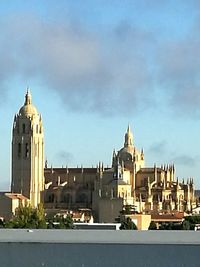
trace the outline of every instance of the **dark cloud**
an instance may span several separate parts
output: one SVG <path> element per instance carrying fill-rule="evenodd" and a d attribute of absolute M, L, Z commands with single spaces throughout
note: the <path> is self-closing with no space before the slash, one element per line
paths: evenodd
<path fill-rule="evenodd" d="M 67 164 L 72 162 L 74 158 L 72 153 L 62 150 L 63 151 L 59 151 L 56 155 L 56 159 L 57 158 L 62 162 L 64 163 L 62 164 Z"/>
<path fill-rule="evenodd" d="M 51 90 L 55 90 L 61 97 L 65 106 L 73 110 L 91 111 L 105 115 L 122 114 L 133 112 L 150 104 L 153 98 L 152 95 L 151 76 L 148 67 L 148 58 L 145 54 L 144 44 L 151 47 L 153 40 L 150 35 L 138 29 L 134 29 L 127 22 L 120 25 L 103 36 L 93 32 L 89 32 L 77 25 L 71 23 L 63 24 L 59 23 L 45 22 L 37 17 L 31 16 L 22 16 L 16 15 L 1 21 L 0 53 L 1 58 L 0 67 L 0 71 L 1 83 L 16 76 L 29 81 L 34 79 L 45 85 Z"/>
<path fill-rule="evenodd" d="M 177 165 L 185 166 L 194 167 L 195 167 L 199 160 L 199 159 L 196 158 L 198 157 L 193 157 L 186 155 L 179 155 L 172 159 L 172 163 L 173 162 Z"/>
<path fill-rule="evenodd" d="M 190 33 L 183 39 L 174 38 L 166 42 L 158 41 L 158 32 L 142 29 L 125 20 L 120 22 L 115 27 L 98 32 L 88 30 L 76 22 L 65 21 L 45 20 L 29 14 L 18 14 L 1 18 L 0 23 L 1 34 L 0 39 L 0 74 L 1 102 L 7 89 L 7 82 L 17 77 L 30 85 L 36 81 L 41 85 L 57 93 L 66 108 L 74 111 L 93 112 L 104 116 L 133 114 L 153 106 L 155 109 L 161 95 L 165 97 L 164 104 L 169 104 L 172 111 L 177 111 L 194 116 L 194 114 L 200 115 L 200 81 L 199 77 L 200 61 L 200 33 L 197 21 Z M 155 84 L 160 96 L 156 96 Z M 145 6 L 149 1 L 142 1 Z"/>
<path fill-rule="evenodd" d="M 162 155 L 162 156 L 167 153 L 167 142 L 165 140 L 161 140 L 161 141 L 155 143 L 150 146 L 149 151 L 149 152 L 160 156 Z"/>

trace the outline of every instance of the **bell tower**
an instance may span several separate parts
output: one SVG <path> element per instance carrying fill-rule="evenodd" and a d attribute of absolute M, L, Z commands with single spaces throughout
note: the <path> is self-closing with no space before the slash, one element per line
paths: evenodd
<path fill-rule="evenodd" d="M 20 193 L 29 199 L 32 207 L 36 207 L 42 201 L 42 197 L 44 189 L 44 137 L 42 121 L 41 115 L 37 111 L 35 107 L 32 103 L 32 97 L 30 91 L 31 90 L 27 90 L 24 104 L 14 118 L 12 137 L 12 172 L 11 193 Z"/>

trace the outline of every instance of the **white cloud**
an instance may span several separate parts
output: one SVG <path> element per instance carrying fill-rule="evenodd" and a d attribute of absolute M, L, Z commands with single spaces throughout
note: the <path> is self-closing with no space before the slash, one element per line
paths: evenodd
<path fill-rule="evenodd" d="M 1 38 L 0 53 L 1 57 L 0 68 L 1 83 L 15 76 L 19 76 L 27 80 L 35 79 L 39 81 L 50 89 L 57 91 L 63 100 L 65 106 L 73 110 L 93 111 L 97 113 L 111 115 L 120 113 L 125 114 L 138 110 L 141 106 L 145 106 L 146 102 L 150 103 L 152 89 L 151 86 L 151 76 L 148 69 L 148 63 L 143 50 L 144 44 L 147 47 L 152 45 L 152 41 L 151 36 L 144 32 L 132 28 L 128 23 L 122 25 L 111 31 L 106 41 L 106 35 L 103 42 L 97 33 L 87 31 L 79 27 L 69 23 L 68 25 L 45 22 L 34 16 L 17 16 L 8 17 L 6 21 L 2 21 L 0 28 L 1 32 Z"/>

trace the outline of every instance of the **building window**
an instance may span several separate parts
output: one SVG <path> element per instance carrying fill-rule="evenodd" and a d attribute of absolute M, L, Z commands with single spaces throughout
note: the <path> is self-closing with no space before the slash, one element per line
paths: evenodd
<path fill-rule="evenodd" d="M 48 200 L 46 200 L 50 203 L 53 203 L 55 198 L 54 195 L 55 194 L 51 194 L 48 196 Z"/>
<path fill-rule="evenodd" d="M 71 194 L 66 194 L 63 196 L 63 200 L 62 201 L 66 203 L 72 203 L 72 198 Z"/>
<path fill-rule="evenodd" d="M 25 124 L 23 122 L 22 129 L 23 135 L 25 133 L 26 127 L 25 129 Z"/>
<path fill-rule="evenodd" d="M 28 158 L 29 156 L 29 146 L 27 142 L 25 145 L 25 158 Z"/>
<path fill-rule="evenodd" d="M 21 143 L 18 143 L 18 157 L 21 157 Z"/>
<path fill-rule="evenodd" d="M 84 204 L 88 203 L 88 198 L 86 194 L 82 193 L 80 194 L 79 194 L 76 200 L 77 203 L 84 203 Z"/>

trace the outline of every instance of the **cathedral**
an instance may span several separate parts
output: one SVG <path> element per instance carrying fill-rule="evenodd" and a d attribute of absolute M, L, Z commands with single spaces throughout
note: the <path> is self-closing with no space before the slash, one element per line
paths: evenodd
<path fill-rule="evenodd" d="M 27 90 L 24 104 L 14 118 L 12 136 L 12 170 L 11 193 L 16 194 L 20 194 L 28 199 L 34 208 L 42 201 L 47 212 L 53 211 L 57 212 L 82 209 L 90 211 L 93 214 L 96 221 L 108 221 L 112 222 L 122 209 L 127 206 L 134 207 L 135 211 L 139 213 L 171 213 L 175 211 L 191 211 L 195 203 L 193 178 L 189 178 L 186 182 L 175 177 L 175 165 L 165 165 L 161 166 L 145 167 L 145 157 L 143 149 L 139 150 L 135 147 L 133 135 L 129 125 L 125 134 L 123 147 L 117 151 L 113 150 L 112 162 L 110 166 L 105 168 L 102 162 L 98 163 L 96 167 L 88 168 L 81 167 L 73 168 L 66 166 L 61 168 L 49 167 L 47 162 L 44 162 L 44 133 L 41 116 L 32 102 L 31 92 Z"/>

